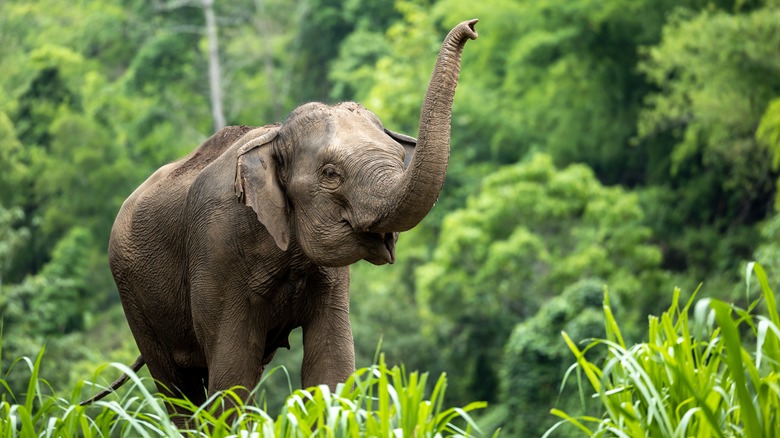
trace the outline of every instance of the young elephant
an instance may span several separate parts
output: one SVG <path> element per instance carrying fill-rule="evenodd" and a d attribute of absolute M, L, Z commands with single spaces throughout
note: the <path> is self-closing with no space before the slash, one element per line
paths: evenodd
<path fill-rule="evenodd" d="M 287 335 L 296 327 L 303 327 L 304 358 L 302 368 L 302 386 L 326 384 L 333 388 L 354 372 L 354 349 L 349 319 L 349 264 L 364 259 L 375 264 L 394 263 L 397 234 L 413 227 L 430 211 L 443 185 L 449 155 L 450 113 L 459 74 L 461 51 L 467 39 L 476 39 L 475 19 L 455 26 L 443 43 L 421 111 L 419 141 L 387 130 L 375 115 L 354 102 L 330 106 L 312 102 L 295 109 L 283 124 L 258 128 L 228 127 L 218 132 L 186 158 L 160 168 L 125 201 L 114 224 L 109 245 L 110 264 L 130 327 L 142 356 L 132 365 L 135 370 L 146 364 L 162 393 L 202 403 L 210 393 L 238 385 L 253 389 L 278 347 L 288 347 Z M 103 391 L 85 404 L 106 395 Z M 121 386 L 121 378 L 110 389 Z"/>

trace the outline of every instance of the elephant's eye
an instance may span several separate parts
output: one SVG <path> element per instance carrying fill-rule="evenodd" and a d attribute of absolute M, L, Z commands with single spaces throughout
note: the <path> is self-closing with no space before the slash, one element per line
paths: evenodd
<path fill-rule="evenodd" d="M 335 190 L 340 186 L 342 182 L 342 178 L 337 168 L 333 164 L 328 164 L 323 167 L 321 171 L 321 182 L 323 187 L 328 190 Z"/>
<path fill-rule="evenodd" d="M 332 179 L 338 177 L 339 175 L 337 171 L 334 166 L 330 165 L 328 165 L 323 168 L 323 175 L 327 178 Z"/>

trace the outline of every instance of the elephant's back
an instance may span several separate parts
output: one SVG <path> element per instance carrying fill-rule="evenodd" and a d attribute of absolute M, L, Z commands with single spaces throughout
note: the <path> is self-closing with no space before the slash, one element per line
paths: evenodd
<path fill-rule="evenodd" d="M 123 204 L 115 221 L 111 240 L 117 242 L 130 239 L 134 241 L 133 246 L 143 246 L 147 239 L 151 245 L 160 240 L 152 237 L 162 234 L 172 236 L 181 224 L 181 216 L 189 187 L 201 171 L 220 156 L 244 134 L 254 128 L 246 126 L 229 126 L 214 134 L 186 157 L 163 166 L 156 171 L 129 196 Z"/>
<path fill-rule="evenodd" d="M 127 198 L 119 212 L 113 226 L 109 246 L 109 261 L 117 283 L 126 282 L 125 291 L 135 295 L 142 294 L 154 294 L 156 290 L 183 290 L 184 239 L 187 223 L 184 210 L 188 191 L 193 182 L 201 171 L 220 156 L 244 134 L 254 128 L 243 126 L 231 126 L 223 129 L 212 136 L 186 157 L 162 167 L 153 174 Z M 123 287 L 118 284 L 121 293 Z"/>
<path fill-rule="evenodd" d="M 190 154 L 177 162 L 175 167 L 171 171 L 170 178 L 179 178 L 186 175 L 196 175 L 209 164 L 219 157 L 242 136 L 255 127 L 241 125 L 239 126 L 229 126 L 222 129 L 209 138 Z"/>

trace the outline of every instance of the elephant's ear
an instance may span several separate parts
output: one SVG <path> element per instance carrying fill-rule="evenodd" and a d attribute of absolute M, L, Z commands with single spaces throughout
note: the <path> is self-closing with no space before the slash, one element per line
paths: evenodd
<path fill-rule="evenodd" d="M 247 133 L 240 141 L 244 142 L 237 152 L 237 158 L 235 184 L 235 191 L 240 200 L 253 209 L 258 219 L 266 228 L 280 249 L 287 250 L 290 239 L 290 231 L 287 201 L 278 179 L 276 161 L 273 156 L 273 148 L 271 143 L 278 133 L 278 127 L 274 127 L 269 131 L 263 133 L 260 129 Z"/>
<path fill-rule="evenodd" d="M 385 133 L 402 145 L 405 149 L 404 168 L 406 168 L 410 163 L 416 147 L 417 141 L 414 137 L 408 136 L 403 134 L 397 133 L 386 128 L 384 128 Z"/>

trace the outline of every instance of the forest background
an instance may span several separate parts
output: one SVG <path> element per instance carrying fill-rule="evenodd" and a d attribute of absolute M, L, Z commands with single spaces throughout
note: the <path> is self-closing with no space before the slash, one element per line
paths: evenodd
<path fill-rule="evenodd" d="M 482 399 L 491 403 L 480 421 L 489 428 L 500 425 L 513 436 L 539 435 L 555 422 L 550 407 L 585 413 L 574 382 L 558 393 L 562 378 L 574 359 L 559 335 L 565 329 L 574 340 L 605 336 L 601 306 L 605 285 L 628 338 L 643 337 L 648 315 L 664 311 L 676 286 L 689 295 L 703 282 L 700 294 L 744 304 L 744 263 L 758 259 L 770 273 L 780 273 L 780 219 L 776 197 L 780 159 L 780 2 L 740 0 L 415 0 L 239 0 L 235 1 L 153 0 L 7 0 L 0 2 L 0 314 L 2 318 L 2 373 L 20 356 L 35 356 L 45 343 L 47 356 L 41 374 L 56 391 L 67 392 L 107 361 L 131 362 L 137 354 L 107 265 L 106 246 L 112 222 L 123 200 L 155 169 L 186 154 L 223 124 L 261 125 L 283 120 L 293 108 L 308 101 L 358 101 L 374 112 L 392 129 L 415 136 L 419 108 L 439 45 L 447 30 L 462 20 L 478 17 L 480 38 L 466 48 L 453 114 L 452 155 L 444 192 L 428 219 L 400 237 L 396 265 L 377 267 L 362 262 L 352 267 L 352 321 L 359 367 L 371 364 L 379 344 L 391 362 L 450 376 L 449 400 L 457 404 Z M 300 341 L 278 355 L 273 364 L 284 364 L 296 385 L 301 354 Z M 289 392 L 283 372 L 267 381 L 270 400 L 282 400 Z M 28 378 L 11 370 L 6 379 L 13 389 L 25 387 Z"/>

